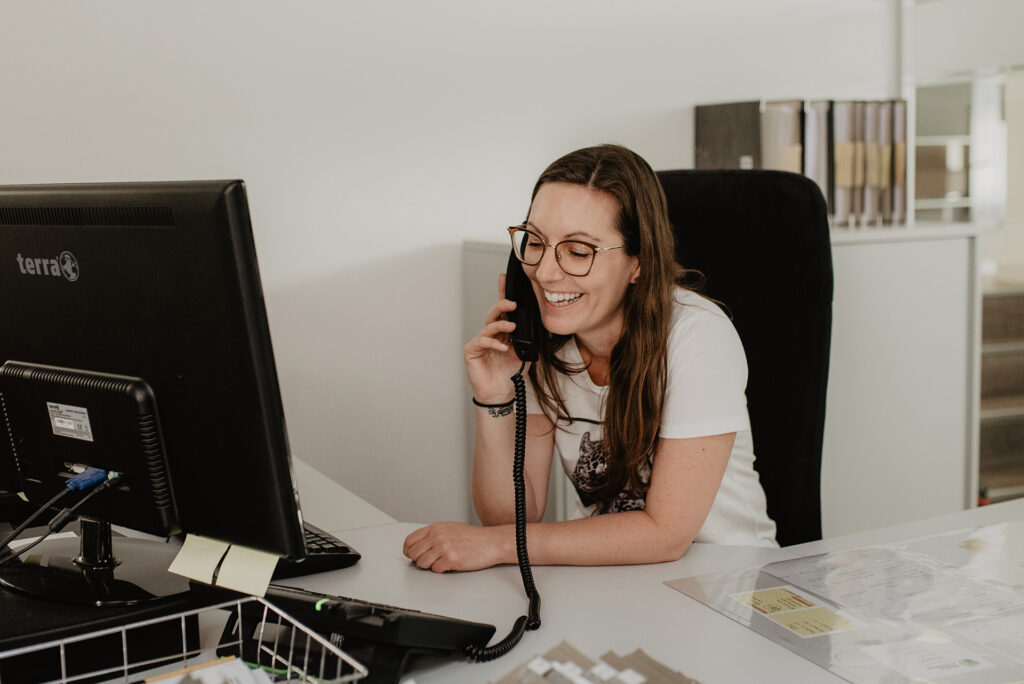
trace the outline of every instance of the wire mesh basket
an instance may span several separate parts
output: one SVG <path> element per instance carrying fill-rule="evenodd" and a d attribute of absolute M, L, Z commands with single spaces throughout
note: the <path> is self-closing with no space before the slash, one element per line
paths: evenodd
<path fill-rule="evenodd" d="M 253 681 L 339 683 L 357 681 L 367 676 L 366 667 L 332 643 L 307 628 L 284 612 L 260 598 L 246 597 L 206 607 L 0 652 L 0 684 L 15 684 L 45 682 L 95 682 L 192 681 L 190 674 L 176 680 L 173 675 L 226 658 L 237 658 L 250 669 L 260 671 Z"/>

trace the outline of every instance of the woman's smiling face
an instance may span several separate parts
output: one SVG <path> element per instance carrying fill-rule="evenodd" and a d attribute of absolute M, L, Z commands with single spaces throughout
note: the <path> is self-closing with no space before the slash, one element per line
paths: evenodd
<path fill-rule="evenodd" d="M 553 248 L 547 247 L 540 263 L 535 266 L 523 266 L 530 279 L 540 307 L 544 327 L 556 335 L 576 335 L 587 347 L 598 348 L 618 340 L 622 332 L 622 303 L 629 285 L 639 274 L 639 260 L 627 254 L 624 248 L 596 253 L 590 274 L 581 277 L 567 275 L 557 264 Z M 621 246 L 625 241 L 616 226 L 620 209 L 617 199 L 606 193 L 570 183 L 554 182 L 542 185 L 534 197 L 527 226 L 553 246 L 563 240 L 572 239 L 590 243 L 599 248 Z"/>

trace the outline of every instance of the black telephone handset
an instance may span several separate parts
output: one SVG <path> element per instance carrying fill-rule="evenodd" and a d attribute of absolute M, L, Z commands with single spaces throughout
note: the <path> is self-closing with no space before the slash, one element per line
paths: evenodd
<path fill-rule="evenodd" d="M 533 579 L 527 550 L 524 465 L 526 434 L 526 415 L 527 411 L 525 381 L 522 376 L 526 363 L 538 361 L 537 336 L 543 332 L 537 300 L 520 261 L 510 252 L 505 281 L 505 298 L 518 302 L 516 309 L 506 315 L 509 320 L 516 323 L 516 328 L 510 335 L 510 342 L 522 365 L 512 378 L 515 389 L 515 439 L 513 465 L 513 478 L 515 501 L 515 534 L 518 564 L 529 603 L 528 615 L 519 616 L 507 637 L 493 646 L 480 647 L 471 645 L 466 650 L 466 655 L 476 661 L 487 661 L 502 656 L 517 645 L 526 630 L 537 630 L 540 625 L 540 596 Z"/>
<path fill-rule="evenodd" d="M 516 324 L 516 328 L 510 335 L 510 342 L 518 357 L 525 362 L 535 362 L 538 358 L 536 339 L 538 334 L 542 329 L 537 301 L 529 280 L 522 268 L 522 264 L 511 251 L 506 269 L 505 292 L 506 298 L 515 301 L 517 305 L 516 309 L 507 314 L 508 319 Z"/>

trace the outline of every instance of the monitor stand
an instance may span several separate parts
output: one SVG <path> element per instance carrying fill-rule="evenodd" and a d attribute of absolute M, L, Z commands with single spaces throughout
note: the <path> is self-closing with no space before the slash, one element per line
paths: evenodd
<path fill-rule="evenodd" d="M 180 546 L 153 540 L 117 537 L 115 557 L 110 523 L 81 517 L 80 539 L 61 539 L 45 540 L 21 556 L 0 566 L 0 585 L 15 591 L 51 601 L 99 606 L 129 606 L 162 600 L 189 592 L 189 580 L 167 571 Z"/>

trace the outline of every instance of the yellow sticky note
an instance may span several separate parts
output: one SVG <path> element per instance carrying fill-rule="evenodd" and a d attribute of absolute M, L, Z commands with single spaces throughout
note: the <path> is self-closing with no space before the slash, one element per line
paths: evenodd
<path fill-rule="evenodd" d="M 784 612 L 768 617 L 801 637 L 808 637 L 837 632 L 860 627 L 856 623 L 824 607 L 819 607 L 810 609 Z"/>
<path fill-rule="evenodd" d="M 767 615 L 786 611 L 810 608 L 816 605 L 787 587 L 776 587 L 733 595 L 732 598 L 737 601 L 753 608 L 762 614 Z"/>
<path fill-rule="evenodd" d="M 278 556 L 270 553 L 236 545 L 232 545 L 222 563 L 216 581 L 217 586 L 224 587 L 255 596 L 264 596 L 278 561 Z"/>
<path fill-rule="evenodd" d="M 217 540 L 189 534 L 185 539 L 181 549 L 168 569 L 172 573 L 209 584 L 212 582 L 213 574 L 221 560 L 229 548 L 228 544 Z"/>

